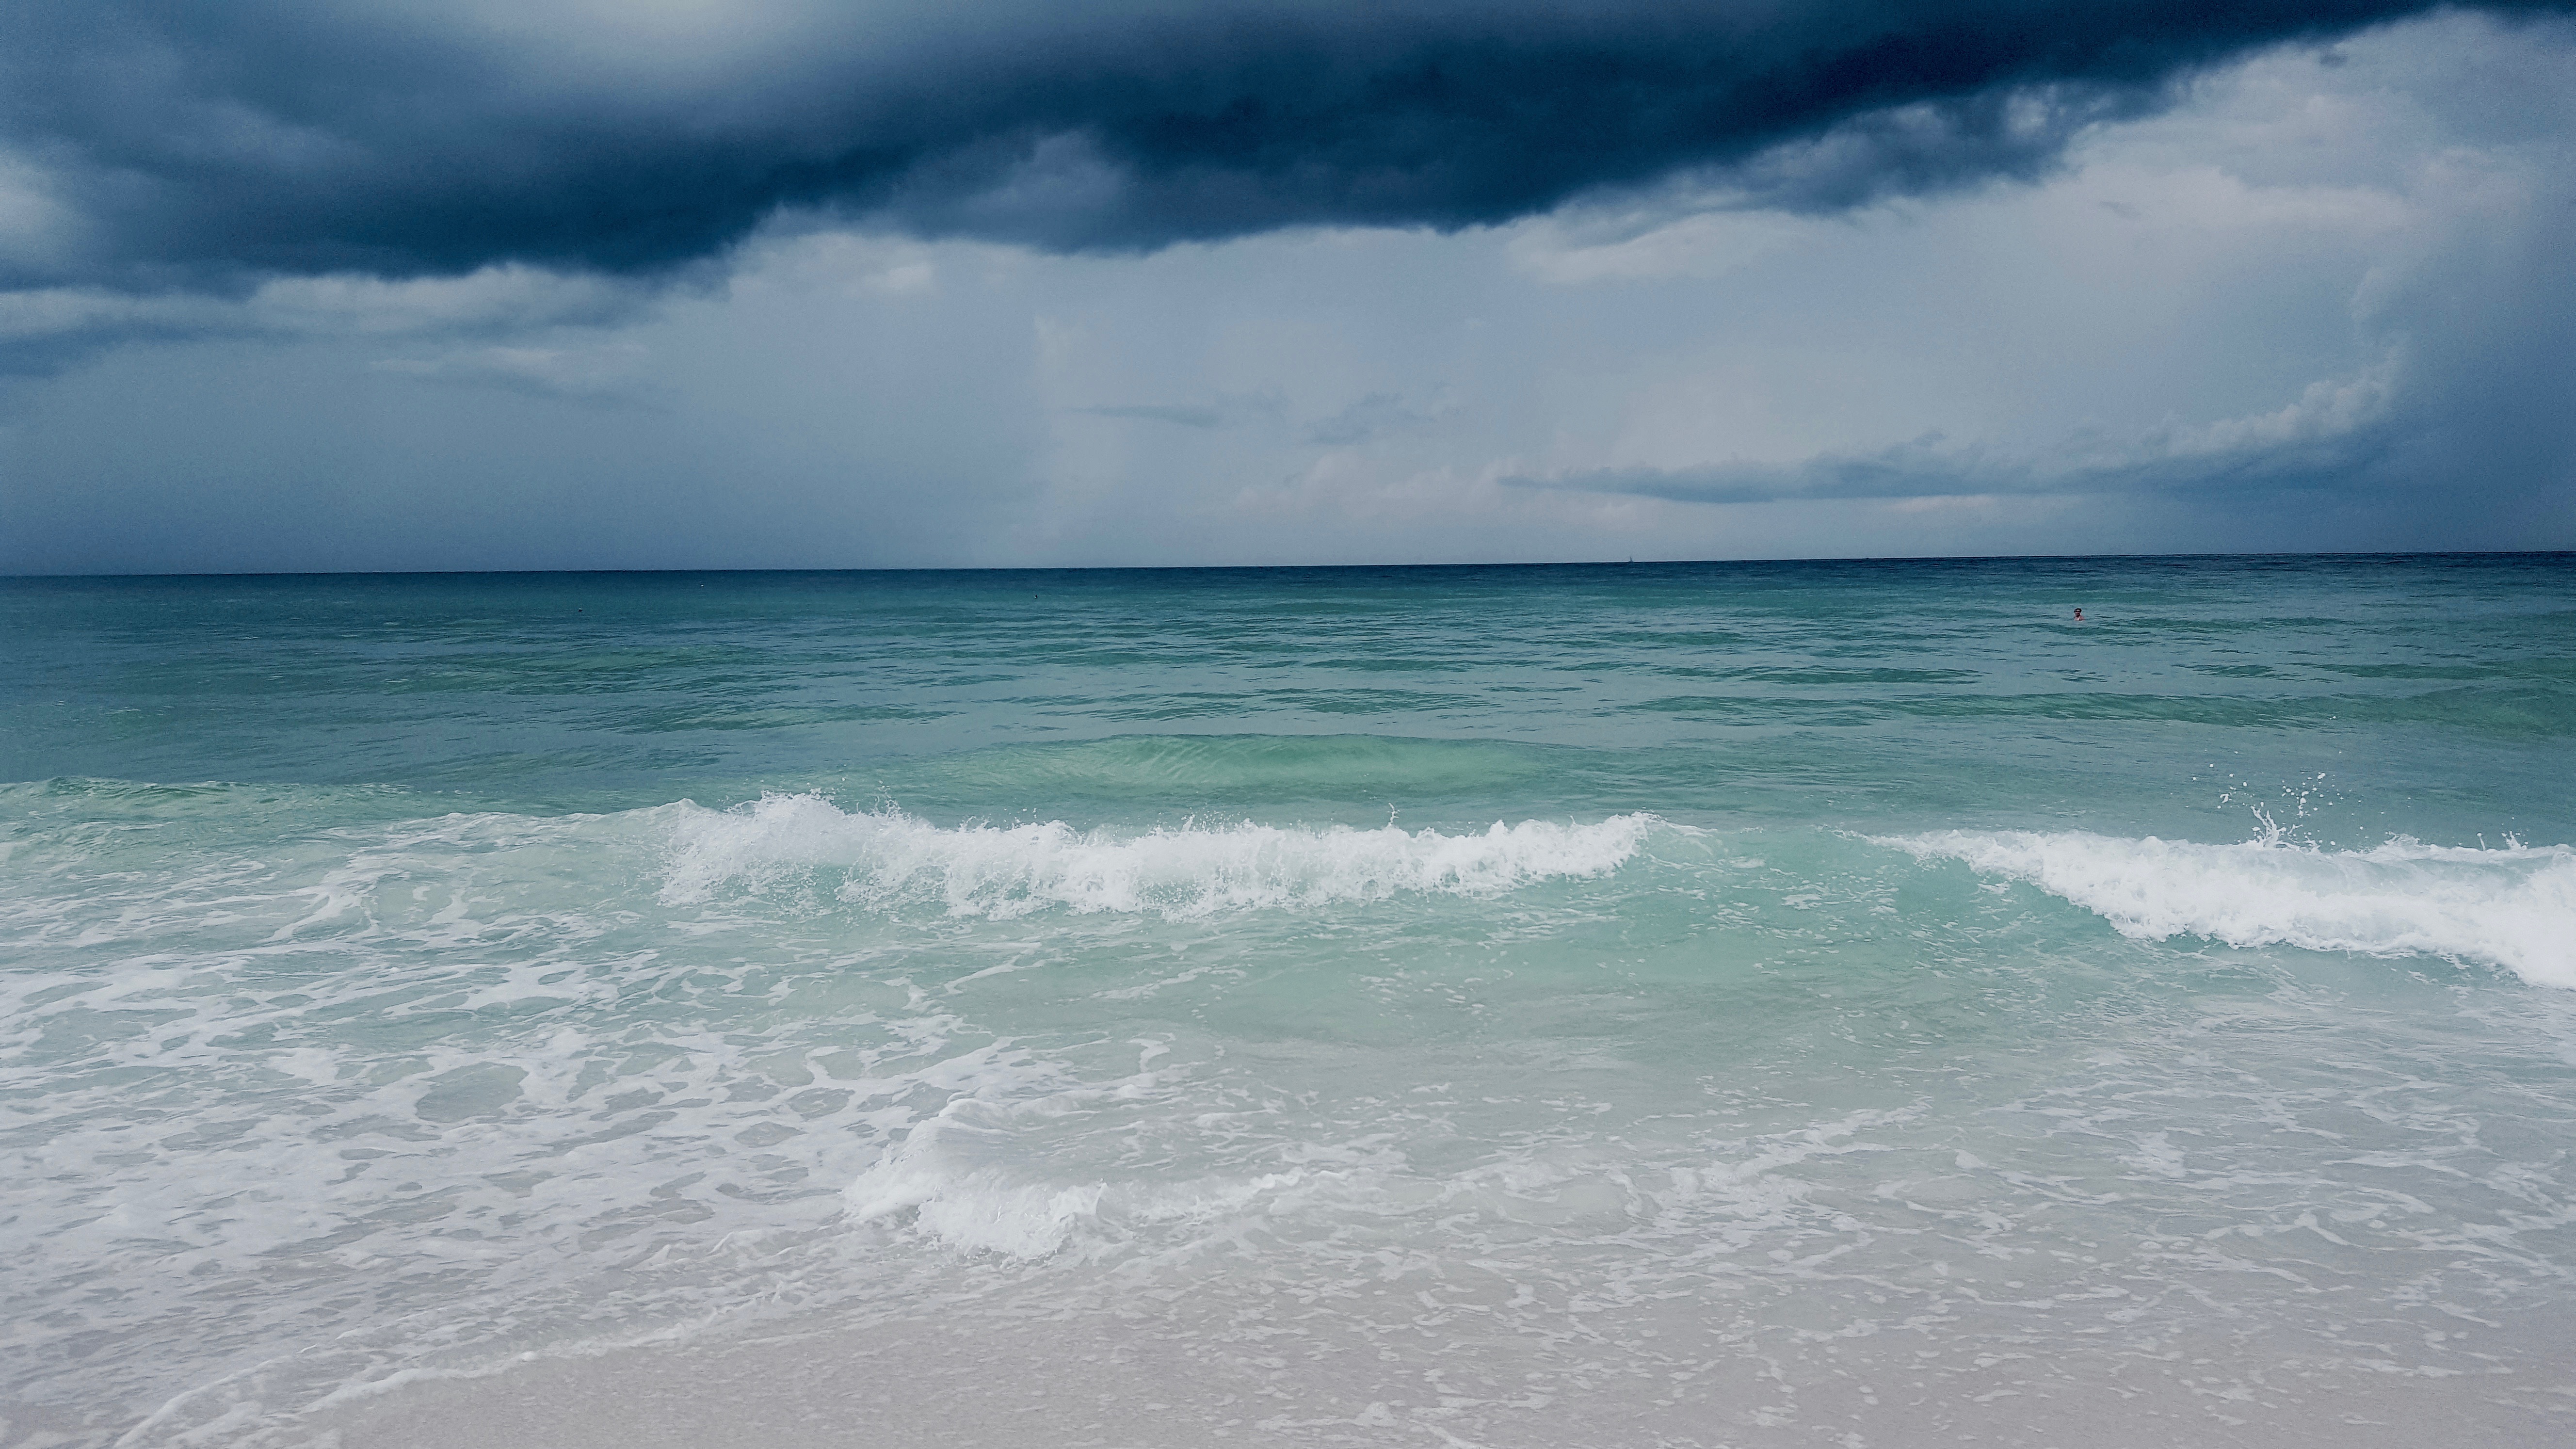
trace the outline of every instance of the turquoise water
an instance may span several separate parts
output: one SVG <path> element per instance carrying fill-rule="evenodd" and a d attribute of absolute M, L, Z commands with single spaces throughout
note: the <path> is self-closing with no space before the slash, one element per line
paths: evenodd
<path fill-rule="evenodd" d="M 2039 1443 L 2361 1442 L 2408 1417 L 2515 1443 L 2576 1429 L 2576 558 L 2525 556 L 1127 572 L 270 578 L 0 581 L 0 1248 L 0 1444 L 762 1443 Z"/>

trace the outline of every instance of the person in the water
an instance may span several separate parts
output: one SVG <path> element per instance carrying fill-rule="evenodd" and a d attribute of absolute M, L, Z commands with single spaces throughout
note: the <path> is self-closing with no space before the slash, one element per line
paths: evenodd
<path fill-rule="evenodd" d="M 2073 617 L 2076 622 L 2084 622 L 2084 616 L 2081 607 L 2076 607 L 2073 612 Z"/>

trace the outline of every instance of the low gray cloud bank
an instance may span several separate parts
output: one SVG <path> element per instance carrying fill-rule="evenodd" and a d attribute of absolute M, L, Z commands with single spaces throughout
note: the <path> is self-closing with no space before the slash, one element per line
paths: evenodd
<path fill-rule="evenodd" d="M 2312 384 L 2298 400 L 2272 412 L 2186 428 L 2164 428 L 2122 441 L 2087 432 L 2035 453 L 2011 453 L 1981 444 L 1954 444 L 1937 435 L 1866 453 L 1822 455 L 1789 463 L 1727 463 L 1685 469 L 1618 468 L 1505 478 L 1510 486 L 1621 494 L 1697 503 L 1727 503 L 2227 490 L 2245 497 L 2351 484 L 2356 470 L 2386 460 L 2418 421 L 2400 404 L 2401 356 L 2394 354 L 2356 378 Z"/>

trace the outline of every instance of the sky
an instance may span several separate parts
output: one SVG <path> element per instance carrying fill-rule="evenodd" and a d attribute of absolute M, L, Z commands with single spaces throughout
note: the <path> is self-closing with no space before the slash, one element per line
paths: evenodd
<path fill-rule="evenodd" d="M 1938 3 L 1168 0 L 822 3 L 818 0 L 379 0 L 0 7 L 0 573 L 1301 564 L 1920 555 L 2576 548 L 2576 15 L 2563 5 Z"/>

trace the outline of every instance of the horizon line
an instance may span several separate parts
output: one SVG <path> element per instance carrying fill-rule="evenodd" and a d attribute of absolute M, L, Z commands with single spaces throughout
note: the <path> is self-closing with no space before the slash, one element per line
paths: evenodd
<path fill-rule="evenodd" d="M 2056 563 L 2295 559 L 2306 560 L 2529 558 L 2576 557 L 2576 549 L 2445 550 L 2219 551 L 2160 553 L 1889 555 L 1854 556 L 1794 555 L 1748 558 L 1694 558 L 1435 562 L 979 565 L 765 566 L 729 567 L 362 569 L 28 573 L 0 572 L 0 583 L 85 580 L 112 581 L 168 579 L 483 578 L 589 576 L 1112 573 L 1249 572 L 1307 572 L 1381 570 L 1574 569 L 1645 567 L 1738 567 L 1776 565 L 1879 564 Z"/>

